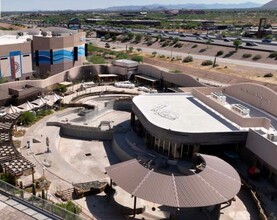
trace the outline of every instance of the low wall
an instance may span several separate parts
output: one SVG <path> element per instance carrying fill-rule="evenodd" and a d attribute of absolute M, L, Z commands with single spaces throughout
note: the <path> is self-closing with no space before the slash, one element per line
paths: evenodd
<path fill-rule="evenodd" d="M 236 113 L 231 111 L 215 101 L 211 99 L 202 93 L 198 90 L 197 89 L 193 89 L 192 91 L 192 95 L 197 98 L 204 103 L 218 112 L 228 119 L 235 123 L 241 127 L 263 127 L 267 129 L 269 129 L 271 122 L 269 119 L 265 118 L 245 118 Z"/>
<path fill-rule="evenodd" d="M 258 108 L 268 112 L 276 116 L 277 116 L 277 93 L 274 91 L 264 86 L 250 83 L 245 83 L 243 84 L 239 84 L 230 86 L 223 89 L 223 92 L 240 100 L 250 104 Z"/>
<path fill-rule="evenodd" d="M 163 80 L 174 84 L 181 87 L 203 87 L 205 86 L 192 77 L 183 73 L 171 73 L 164 70 L 157 68 L 159 67 L 149 65 L 147 64 L 139 64 L 138 69 L 138 73 L 149 76 L 154 78 L 159 79 L 163 78 Z"/>
<path fill-rule="evenodd" d="M 112 149 L 115 154 L 121 161 L 125 161 L 130 160 L 134 158 L 132 155 L 130 155 L 120 147 L 116 140 L 116 138 L 114 138 L 112 142 Z"/>
<path fill-rule="evenodd" d="M 60 127 L 60 133 L 61 135 L 68 136 L 79 139 L 94 140 L 102 140 L 100 141 L 112 140 L 113 138 L 113 130 L 103 131 L 102 132 L 100 128 L 92 127 L 90 127 L 77 125 L 73 125 L 69 123 L 65 124 L 66 123 L 56 122 L 47 122 L 47 126 L 55 126 Z"/>

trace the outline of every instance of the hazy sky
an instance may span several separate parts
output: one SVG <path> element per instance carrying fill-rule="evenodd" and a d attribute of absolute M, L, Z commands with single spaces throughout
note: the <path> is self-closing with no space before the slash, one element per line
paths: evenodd
<path fill-rule="evenodd" d="M 112 6 L 131 5 L 136 5 L 159 4 L 176 4 L 197 3 L 204 3 L 208 4 L 213 3 L 240 3 L 248 1 L 263 4 L 268 2 L 271 0 L 199 0 L 195 1 L 187 0 L 128 0 L 130 1 L 124 0 L 2 0 L 2 11 L 21 10 L 36 10 L 40 9 L 49 10 L 53 10 L 76 9 L 85 9 L 104 8 Z"/>

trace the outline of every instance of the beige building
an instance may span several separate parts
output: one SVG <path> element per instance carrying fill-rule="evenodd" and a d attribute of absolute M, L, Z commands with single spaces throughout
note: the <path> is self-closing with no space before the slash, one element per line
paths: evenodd
<path fill-rule="evenodd" d="M 27 79 L 32 75 L 32 63 L 31 46 L 31 42 L 29 41 L 17 39 L 17 36 L 13 35 L 8 36 L 1 36 L 0 39 L 0 77 L 8 81 Z"/>

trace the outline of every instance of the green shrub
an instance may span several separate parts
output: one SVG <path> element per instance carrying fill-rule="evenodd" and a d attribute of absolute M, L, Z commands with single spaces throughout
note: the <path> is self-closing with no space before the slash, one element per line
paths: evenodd
<path fill-rule="evenodd" d="M 162 58 L 165 58 L 165 55 L 161 55 L 158 57 Z"/>
<path fill-rule="evenodd" d="M 243 54 L 242 57 L 244 58 L 248 58 L 252 57 L 252 54 Z"/>
<path fill-rule="evenodd" d="M 268 73 L 263 76 L 263 77 L 267 78 L 268 77 L 273 77 L 273 74 L 272 73 Z"/>
<path fill-rule="evenodd" d="M 157 54 L 157 52 L 155 50 L 153 53 L 152 51 L 152 55 L 154 58 Z"/>
<path fill-rule="evenodd" d="M 175 44 L 174 47 L 179 48 L 180 48 L 184 45 L 183 44 L 179 42 Z"/>
<path fill-rule="evenodd" d="M 123 52 L 120 52 L 116 54 L 116 58 L 119 59 L 128 59 L 129 57 L 127 56 L 129 55 Z"/>
<path fill-rule="evenodd" d="M 69 211 L 73 213 L 79 214 L 81 213 L 81 209 L 77 206 L 71 201 L 69 201 L 65 203 L 57 203 L 56 205 Z"/>
<path fill-rule="evenodd" d="M 204 48 L 202 49 L 200 49 L 199 52 L 202 53 L 206 51 L 208 49 Z"/>
<path fill-rule="evenodd" d="M 217 52 L 216 56 L 220 56 L 224 54 L 225 53 L 221 50 Z"/>
<path fill-rule="evenodd" d="M 143 61 L 143 56 L 136 55 L 132 57 L 131 60 L 142 63 Z"/>
<path fill-rule="evenodd" d="M 262 57 L 262 56 L 258 54 L 259 55 L 256 55 L 251 59 L 255 61 L 261 59 Z"/>
<path fill-rule="evenodd" d="M 201 65 L 204 66 L 206 66 L 213 65 L 213 61 L 211 60 L 207 60 L 203 61 Z"/>
<path fill-rule="evenodd" d="M 28 126 L 34 123 L 35 123 L 36 119 L 37 119 L 34 113 L 30 112 L 26 111 L 28 112 L 23 112 L 20 117 L 19 119 L 19 123 L 23 125 L 24 126 Z"/>
<path fill-rule="evenodd" d="M 169 45 L 169 41 L 165 41 L 162 45 L 162 47 L 170 46 Z"/>
<path fill-rule="evenodd" d="M 193 57 L 192 56 L 188 56 L 184 58 L 183 61 L 185 63 L 193 62 Z"/>
<path fill-rule="evenodd" d="M 88 59 L 88 61 L 93 63 L 94 64 L 105 64 L 106 63 L 105 59 L 101 56 L 97 55 L 92 55 L 94 56 L 90 56 Z"/>
<path fill-rule="evenodd" d="M 191 47 L 193 48 L 197 48 L 199 46 L 196 44 Z"/>
<path fill-rule="evenodd" d="M 275 52 L 270 53 L 269 58 L 273 58 L 277 59 L 277 51 L 273 51 Z"/>
<path fill-rule="evenodd" d="M 151 46 L 153 43 L 154 42 L 148 41 L 147 44 L 147 46 Z"/>

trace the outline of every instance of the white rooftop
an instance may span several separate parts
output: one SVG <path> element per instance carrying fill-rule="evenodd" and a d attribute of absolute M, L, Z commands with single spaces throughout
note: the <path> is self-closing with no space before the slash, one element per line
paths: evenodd
<path fill-rule="evenodd" d="M 124 59 L 120 59 L 122 60 L 117 60 L 113 61 L 113 64 L 118 66 L 129 67 L 129 68 L 132 67 L 136 67 L 138 66 L 138 62 L 130 60 Z"/>
<path fill-rule="evenodd" d="M 133 98 L 133 103 L 137 106 L 147 119 L 149 121 L 157 126 L 165 129 L 169 129 L 173 131 L 180 132 L 196 133 L 209 132 L 229 132 L 234 130 L 238 130 L 237 128 L 220 116 L 206 107 L 202 104 L 197 99 L 190 95 L 184 94 L 178 94 L 147 94 L 138 96 Z"/>
<path fill-rule="evenodd" d="M 0 45 L 4 45 L 15 44 L 22 43 L 26 42 L 28 38 L 32 39 L 32 35 L 16 36 L 18 35 L 4 35 L 0 36 Z"/>

